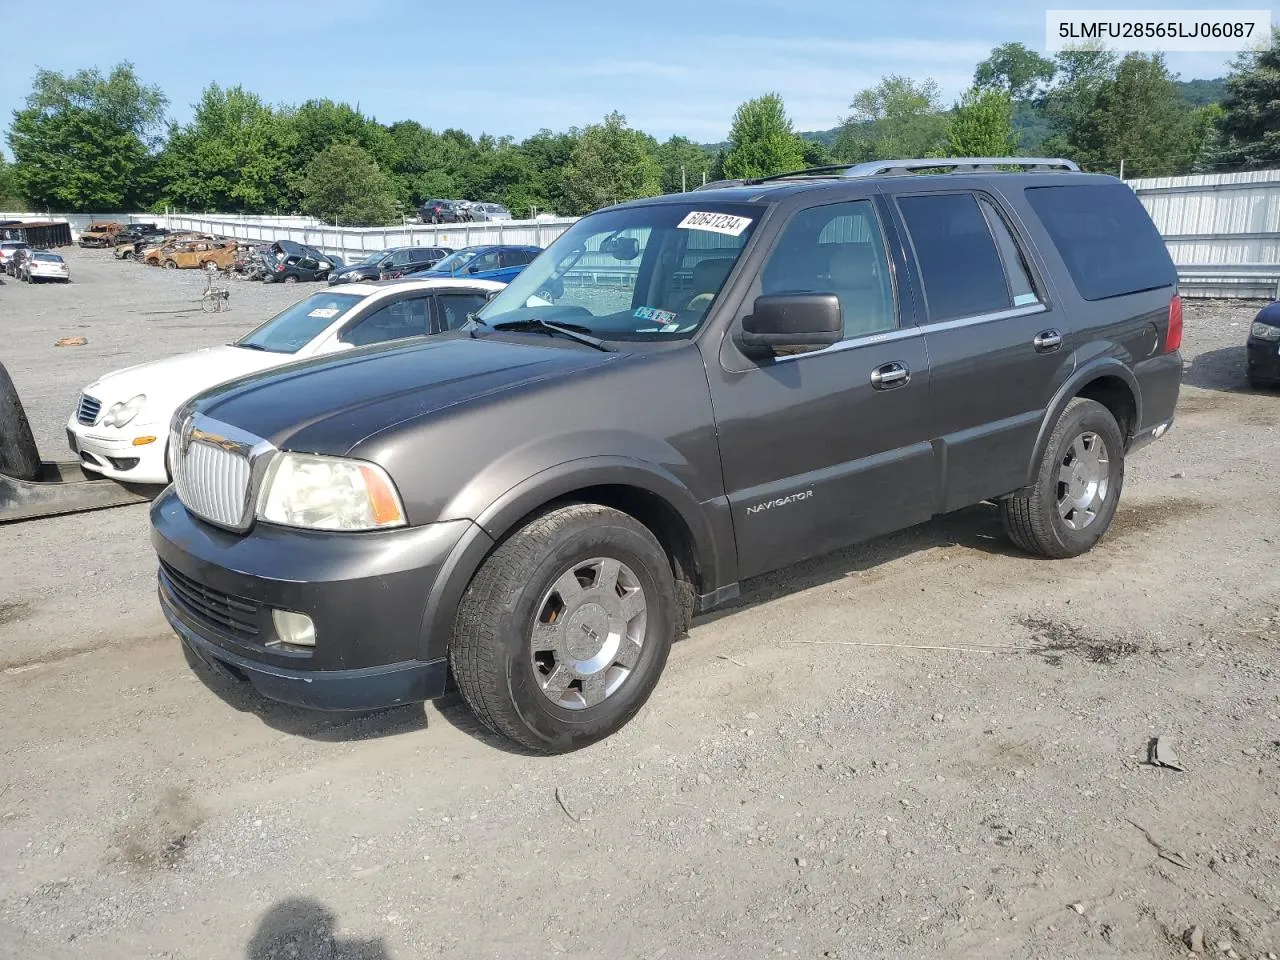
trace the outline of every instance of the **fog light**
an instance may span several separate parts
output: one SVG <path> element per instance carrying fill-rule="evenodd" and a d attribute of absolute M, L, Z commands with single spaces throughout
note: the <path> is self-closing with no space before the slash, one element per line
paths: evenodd
<path fill-rule="evenodd" d="M 273 609 L 272 614 L 273 622 L 277 636 L 280 642 L 292 645 L 315 647 L 315 628 L 311 618 L 303 614 L 277 609 Z"/>

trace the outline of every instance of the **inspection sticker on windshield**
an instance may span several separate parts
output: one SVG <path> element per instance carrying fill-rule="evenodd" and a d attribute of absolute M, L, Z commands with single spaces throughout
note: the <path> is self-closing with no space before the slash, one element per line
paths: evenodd
<path fill-rule="evenodd" d="M 635 310 L 634 315 L 636 318 L 656 321 L 661 324 L 669 324 L 678 320 L 678 315 L 674 313 L 651 307 L 643 306 Z"/>
<path fill-rule="evenodd" d="M 752 222 L 752 218 L 711 212 L 694 211 L 689 213 L 677 226 L 677 228 L 703 230 L 733 236 L 740 236 L 743 232 Z"/>
<path fill-rule="evenodd" d="M 334 308 L 318 308 L 311 311 L 307 316 L 311 318 L 332 319 L 338 315 L 340 309 Z"/>

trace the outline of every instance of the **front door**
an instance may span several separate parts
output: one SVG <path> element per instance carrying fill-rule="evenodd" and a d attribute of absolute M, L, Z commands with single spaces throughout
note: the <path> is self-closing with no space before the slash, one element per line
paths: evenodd
<path fill-rule="evenodd" d="M 712 395 L 726 489 L 738 545 L 739 575 L 744 578 L 929 518 L 937 495 L 928 408 L 929 362 L 922 336 L 898 307 L 895 279 L 876 206 L 869 198 L 802 208 L 786 223 L 740 313 L 749 314 L 756 295 L 787 292 L 833 293 L 840 299 L 845 339 L 825 349 L 762 360 L 749 359 L 738 350 L 731 334 L 722 340 L 719 362 L 709 363 Z"/>

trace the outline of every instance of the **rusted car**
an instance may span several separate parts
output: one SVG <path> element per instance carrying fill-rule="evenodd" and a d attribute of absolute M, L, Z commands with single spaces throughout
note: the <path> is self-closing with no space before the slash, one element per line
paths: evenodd
<path fill-rule="evenodd" d="M 172 234 L 161 243 L 143 251 L 138 252 L 135 258 L 148 265 L 156 266 L 163 265 L 177 249 L 191 243 L 202 241 L 211 241 L 216 239 L 208 235 L 186 233 L 181 235 Z"/>
<path fill-rule="evenodd" d="M 115 221 L 93 221 L 81 233 L 79 239 L 79 246 L 100 248 L 114 246 L 115 238 L 123 230 L 123 225 Z"/>
<path fill-rule="evenodd" d="M 211 264 L 221 271 L 227 270 L 235 261 L 239 244 L 234 240 L 196 240 L 177 245 L 160 261 L 166 269 L 206 268 Z"/>

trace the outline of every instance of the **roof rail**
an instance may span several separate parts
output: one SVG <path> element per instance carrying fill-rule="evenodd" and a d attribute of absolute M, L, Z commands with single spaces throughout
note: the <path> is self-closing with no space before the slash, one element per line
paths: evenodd
<path fill-rule="evenodd" d="M 905 175 L 919 170 L 946 169 L 953 172 L 993 171 L 1003 167 L 1018 167 L 1024 170 L 1043 171 L 1079 172 L 1080 168 L 1075 162 L 1061 158 L 1025 157 L 962 157 L 958 158 L 923 158 L 874 161 L 846 167 L 843 176 L 850 177 L 864 177 L 882 175 Z"/>
<path fill-rule="evenodd" d="M 960 158 L 922 158 L 873 161 L 855 164 L 843 164 L 819 166 L 735 182 L 753 184 L 792 179 L 835 177 L 857 178 L 886 175 L 891 176 L 907 175 L 922 170 L 946 170 L 953 172 L 997 171 L 1001 168 L 1017 167 L 1023 170 L 1077 172 L 1081 169 L 1072 161 L 1060 158 L 1016 157 L 964 157 Z"/>

